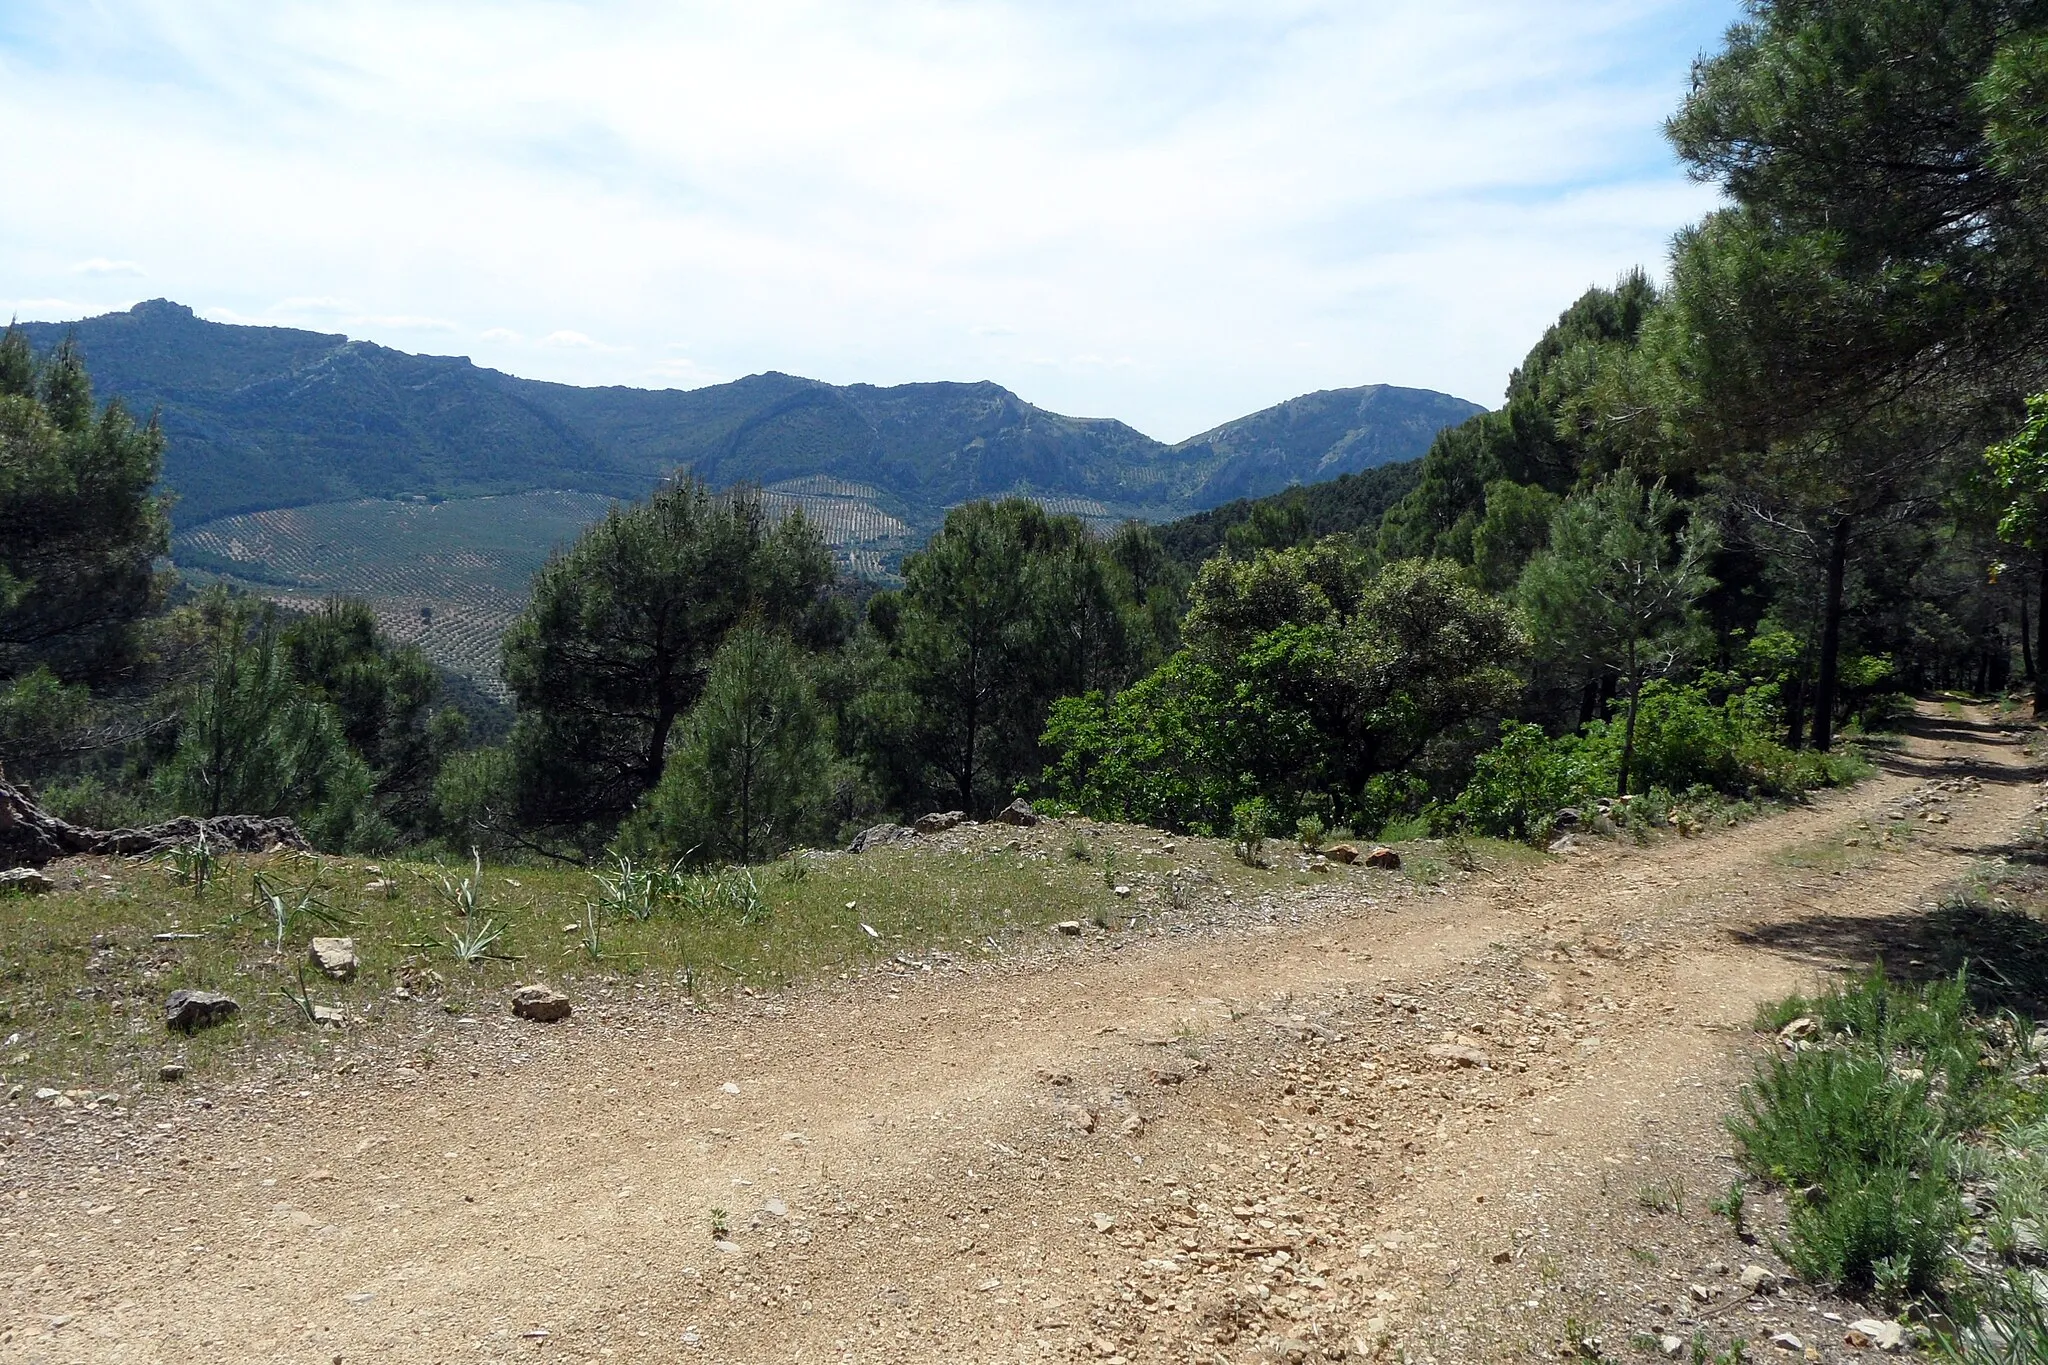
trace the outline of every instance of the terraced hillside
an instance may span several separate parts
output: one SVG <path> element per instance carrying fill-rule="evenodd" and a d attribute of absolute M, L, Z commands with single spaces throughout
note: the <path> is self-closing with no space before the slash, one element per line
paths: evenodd
<path fill-rule="evenodd" d="M 525 606 L 532 577 L 556 548 L 566 546 L 613 504 L 613 499 L 586 493 L 550 491 L 452 500 L 370 499 L 269 510 L 219 518 L 176 534 L 174 559 L 185 574 L 201 581 L 219 580 L 287 606 L 309 607 L 334 594 L 363 598 L 395 639 L 419 644 L 436 663 L 472 678 L 494 695 L 504 695 L 499 673 L 499 642 L 508 623 Z M 815 477 L 778 484 L 761 494 L 771 516 L 800 512 L 817 524 L 847 571 L 877 577 L 910 546 L 910 527 L 877 507 L 878 491 L 869 486 Z"/>
<path fill-rule="evenodd" d="M 310 606 L 331 595 L 351 595 L 367 601 L 396 639 L 419 644 L 437 663 L 473 678 L 495 695 L 502 695 L 497 648 L 507 622 L 525 605 L 531 577 L 555 548 L 572 541 L 585 525 L 603 516 L 611 499 L 572 491 L 538 493 L 436 502 L 422 500 L 367 500 L 270 510 L 219 519 L 176 534 L 173 553 L 181 569 L 194 578 L 218 578 L 285 605 Z"/>

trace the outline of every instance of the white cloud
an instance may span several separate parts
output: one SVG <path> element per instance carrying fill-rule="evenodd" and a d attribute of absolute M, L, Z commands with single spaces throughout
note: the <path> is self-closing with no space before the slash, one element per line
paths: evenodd
<path fill-rule="evenodd" d="M 71 273 L 99 277 L 122 276 L 140 276 L 146 273 L 137 262 L 126 260 L 112 260 L 102 257 L 94 257 L 71 266 Z"/>
<path fill-rule="evenodd" d="M 1097 6 L 1073 0 L 596 0 L 573 6 L 546 0 L 15 0 L 0 28 L 0 118 L 40 133 L 0 144 L 0 177 L 15 191 L 0 226 L 0 293 L 62 295 L 82 238 L 115 261 L 148 260 L 153 288 L 207 312 L 357 332 L 397 344 L 443 319 L 500 318 L 483 340 L 526 350 L 534 374 L 576 382 L 651 382 L 643 357 L 675 343 L 705 375 L 779 369 L 842 382 L 991 377 L 1056 410 L 1119 416 L 1170 439 L 1309 389 L 1378 381 L 1423 385 L 1491 401 L 1538 331 L 1585 286 L 1660 260 L 1668 235 L 1713 202 L 1672 165 L 1657 124 L 1683 93 L 1688 60 L 1738 14 L 1735 0 L 1218 0 Z"/>
<path fill-rule="evenodd" d="M 663 358 L 649 367 L 645 373 L 647 382 L 657 387 L 695 388 L 729 381 L 736 376 L 707 368 L 686 357 Z"/>
<path fill-rule="evenodd" d="M 11 319 L 22 321 L 66 321 L 127 309 L 134 301 L 96 302 L 64 297 L 31 298 L 0 299 L 0 310 Z"/>
<path fill-rule="evenodd" d="M 445 319 L 398 314 L 385 315 L 359 314 L 347 317 L 343 321 L 348 325 L 384 331 L 423 331 L 450 332 L 459 330 L 457 323 Z"/>

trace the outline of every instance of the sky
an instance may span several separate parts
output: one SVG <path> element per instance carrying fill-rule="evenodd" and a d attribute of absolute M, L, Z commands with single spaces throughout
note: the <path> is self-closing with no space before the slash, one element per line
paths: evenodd
<path fill-rule="evenodd" d="M 1433 388 L 1495 406 L 1511 369 L 1572 298 L 1638 264 L 1659 271 L 1672 233 L 1715 205 L 1715 190 L 1689 181 L 1660 134 L 1691 67 L 1738 15 L 1735 0 L 863 0 L 859 3 L 668 0 L 3 0 L 0 50 L 0 310 L 26 320 L 68 320 L 167 296 L 219 321 L 306 326 L 566 383 L 688 388 L 773 369 L 841 383 L 992 379 L 1055 412 L 1120 418 L 1169 441 L 1311 390 L 1379 382 Z"/>

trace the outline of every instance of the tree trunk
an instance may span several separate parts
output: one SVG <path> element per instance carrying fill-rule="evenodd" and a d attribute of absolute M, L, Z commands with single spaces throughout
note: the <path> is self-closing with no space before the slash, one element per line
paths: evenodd
<path fill-rule="evenodd" d="M 1641 682 L 1636 655 L 1636 645 L 1630 642 L 1629 685 L 1623 749 L 1620 757 L 1617 790 L 1617 796 L 1628 796 L 1634 747 Z"/>
<path fill-rule="evenodd" d="M 1599 701 L 1599 683 L 1595 680 L 1587 682 L 1582 688 L 1579 723 L 1582 728 L 1594 719 Z"/>
<path fill-rule="evenodd" d="M 204 839 L 218 849 L 254 853 L 280 847 L 297 851 L 311 851 L 292 819 L 229 815 L 200 819 L 185 815 L 161 824 L 135 829 L 100 831 L 73 826 L 43 811 L 26 794 L 0 777 L 0 867 L 41 866 L 59 857 L 87 854 L 130 856 L 145 855 Z"/>
<path fill-rule="evenodd" d="M 1847 553 L 1851 535 L 1852 518 L 1844 516 L 1831 529 L 1821 652 L 1816 682 L 1812 721 L 1813 749 L 1825 753 L 1832 748 Z"/>
<path fill-rule="evenodd" d="M 2022 582 L 2016 595 L 2019 614 L 2019 637 L 2022 654 L 2023 676 L 2029 681 L 2036 681 L 2035 659 L 2028 607 L 2028 596 L 2026 585 Z"/>
<path fill-rule="evenodd" d="M 2040 604 L 2035 614 L 2037 626 L 2041 633 L 2034 657 L 2036 661 L 2033 665 L 2035 713 L 2037 717 L 2048 714 L 2048 538 L 2044 540 L 2037 569 L 2039 580 Z"/>
<path fill-rule="evenodd" d="M 1785 704 L 1787 731 L 1787 747 L 1796 751 L 1803 747 L 1806 736 L 1805 713 L 1806 693 L 1806 670 L 1802 659 L 1801 667 L 1789 678 Z"/>

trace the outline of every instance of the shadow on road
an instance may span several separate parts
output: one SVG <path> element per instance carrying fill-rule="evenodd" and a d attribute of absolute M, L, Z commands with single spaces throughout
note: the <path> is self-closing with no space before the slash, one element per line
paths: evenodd
<path fill-rule="evenodd" d="M 1972 997 L 1981 1009 L 2011 1009 L 2036 1018 L 2048 1017 L 2048 916 L 2048 852 L 2039 836 L 2022 834 L 2008 840 L 1950 844 L 1949 851 L 1972 859 L 2004 862 L 2015 870 L 1997 885 L 1998 904 L 1974 894 L 1959 894 L 1934 907 L 1903 907 L 1884 915 L 1817 914 L 1734 932 L 1738 942 L 1769 949 L 1822 971 L 1881 961 L 1894 980 L 1922 982 L 1968 970 Z M 1952 758 L 1928 758 L 1902 750 L 1872 753 L 1873 760 L 1886 772 L 1921 783 L 1972 775 L 1985 785 L 2015 786 L 2039 781 L 2039 771 L 2010 762 L 2011 726 L 1921 711 L 1907 728 L 1912 737 L 1965 750 Z"/>

